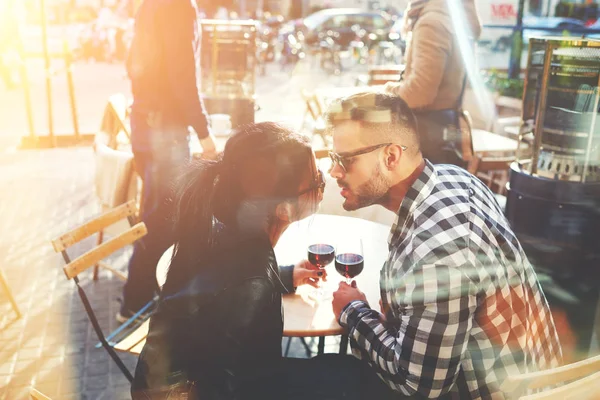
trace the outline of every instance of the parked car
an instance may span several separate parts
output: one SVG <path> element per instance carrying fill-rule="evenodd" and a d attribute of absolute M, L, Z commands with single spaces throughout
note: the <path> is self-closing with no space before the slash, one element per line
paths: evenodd
<path fill-rule="evenodd" d="M 523 30 L 523 43 L 528 44 L 530 38 L 534 37 L 555 36 L 563 36 L 563 32 L 579 29 L 585 29 L 586 27 L 584 22 L 580 20 L 572 18 L 554 17 L 527 17 L 523 19 L 523 25 L 529 28 Z M 559 30 L 550 31 L 536 28 L 554 28 Z M 576 34 L 574 35 L 578 36 L 581 34 Z"/>
<path fill-rule="evenodd" d="M 528 16 L 523 19 L 523 26 L 527 28 L 523 30 L 523 42 L 524 46 L 528 46 L 530 39 L 534 37 L 562 36 L 565 31 L 569 31 L 575 29 L 586 29 L 585 25 L 582 21 L 573 18 L 553 17 L 538 17 Z M 511 48 L 512 42 L 512 38 L 511 34 L 507 32 L 507 34 L 499 37 L 493 45 L 492 49 L 495 51 L 505 51 Z M 559 29 L 557 30 L 546 30 L 542 28 L 546 28 Z"/>
<path fill-rule="evenodd" d="M 600 19 L 599 19 L 594 23 L 592 24 L 587 27 L 589 29 L 600 30 Z M 590 34 L 586 34 L 585 37 L 588 38 L 598 40 L 600 40 L 600 33 L 592 33 Z"/>
<path fill-rule="evenodd" d="M 347 48 L 356 36 L 357 27 L 366 31 L 370 34 L 375 37 L 375 41 L 382 40 L 388 40 L 388 35 L 393 22 L 387 13 L 375 11 L 364 11 L 360 9 L 344 8 L 334 8 L 318 11 L 300 20 L 296 21 L 288 27 L 293 27 L 303 33 L 305 43 L 309 46 L 318 45 L 324 34 L 335 38 L 336 43 L 343 48 Z"/>

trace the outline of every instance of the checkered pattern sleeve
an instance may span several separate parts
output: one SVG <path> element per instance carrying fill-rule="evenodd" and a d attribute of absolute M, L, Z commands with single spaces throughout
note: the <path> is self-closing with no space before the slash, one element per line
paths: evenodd
<path fill-rule="evenodd" d="M 416 265 L 400 278 L 395 295 L 399 310 L 399 317 L 397 321 L 383 321 L 380 314 L 361 301 L 352 302 L 345 309 L 340 318 L 340 324 L 348 329 L 353 351 L 359 358 L 367 360 L 389 386 L 393 389 L 407 395 L 417 394 L 430 398 L 437 398 L 446 393 L 453 387 L 460 370 L 460 363 L 466 349 L 477 301 L 475 284 L 458 268 L 441 265 Z"/>

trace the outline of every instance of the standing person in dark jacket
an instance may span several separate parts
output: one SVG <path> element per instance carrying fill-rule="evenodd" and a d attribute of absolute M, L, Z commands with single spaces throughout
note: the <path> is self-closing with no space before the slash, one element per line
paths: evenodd
<path fill-rule="evenodd" d="M 129 264 L 129 276 L 124 288 L 123 302 L 117 318 L 122 323 L 151 300 L 157 288 L 155 269 L 161 255 L 173 242 L 171 231 L 169 198 L 172 182 L 181 166 L 190 160 L 190 126 L 199 137 L 205 158 L 213 159 L 217 155 L 213 138 L 210 133 L 205 110 L 200 95 L 200 54 L 201 32 L 198 26 L 196 0 L 145 0 L 141 5 L 136 16 L 134 36 L 127 64 L 134 99 L 131 116 L 132 144 L 136 168 L 144 183 L 142 198 L 142 219 L 148 229 L 148 234 L 135 249 Z"/>

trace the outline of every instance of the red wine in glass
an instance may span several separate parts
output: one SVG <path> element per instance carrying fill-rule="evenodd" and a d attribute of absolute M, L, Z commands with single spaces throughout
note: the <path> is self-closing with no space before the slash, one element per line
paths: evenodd
<path fill-rule="evenodd" d="M 308 258 L 309 262 L 319 268 L 323 268 L 334 260 L 335 256 L 335 250 L 333 246 L 326 244 L 314 244 L 308 246 Z"/>
<path fill-rule="evenodd" d="M 336 271 L 346 278 L 347 282 L 361 273 L 364 267 L 364 260 L 363 256 L 358 254 L 352 253 L 344 253 L 338 254 L 335 258 L 335 265 Z"/>

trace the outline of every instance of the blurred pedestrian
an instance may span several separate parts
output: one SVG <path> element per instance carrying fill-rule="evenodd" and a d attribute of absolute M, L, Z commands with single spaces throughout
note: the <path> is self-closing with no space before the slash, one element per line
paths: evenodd
<path fill-rule="evenodd" d="M 472 51 L 472 45 L 481 33 L 481 27 L 474 0 L 410 0 L 404 14 L 404 22 L 402 34 L 407 44 L 406 51 L 406 67 L 400 81 L 386 84 L 386 91 L 399 96 L 414 110 L 418 119 L 421 144 L 424 157 L 435 163 L 447 163 L 462 164 L 461 160 L 456 154 L 456 150 L 460 148 L 460 137 L 457 129 L 444 132 L 446 128 L 458 127 L 463 95 L 467 81 L 464 51 Z M 469 43 L 460 43 L 459 38 L 469 38 Z M 457 134 L 445 138 L 451 132 Z"/>
<path fill-rule="evenodd" d="M 210 133 L 206 113 L 200 94 L 200 55 L 201 33 L 197 21 L 197 8 L 195 0 L 146 0 L 141 4 L 136 17 L 133 40 L 127 63 L 128 74 L 131 80 L 134 100 L 131 114 L 132 144 L 136 169 L 144 182 L 141 205 L 142 219 L 149 232 L 135 248 L 129 264 L 129 274 L 124 289 L 122 307 L 116 318 L 121 322 L 125 321 L 152 299 L 157 288 L 155 273 L 157 263 L 163 253 L 173 242 L 171 218 L 171 186 L 181 169 L 190 159 L 190 126 L 199 137 L 205 159 L 214 159 L 217 155 L 213 137 Z"/>

